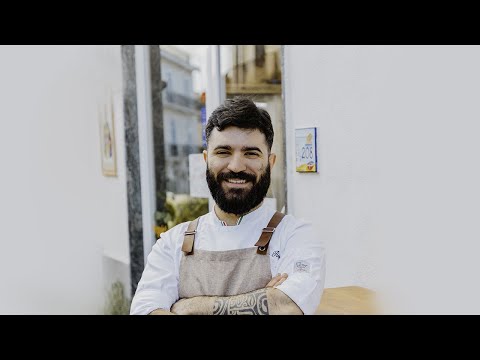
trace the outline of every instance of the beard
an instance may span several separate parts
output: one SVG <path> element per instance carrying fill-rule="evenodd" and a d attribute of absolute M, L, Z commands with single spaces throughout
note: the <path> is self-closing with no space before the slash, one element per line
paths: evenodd
<path fill-rule="evenodd" d="M 222 211 L 237 215 L 244 215 L 257 206 L 262 202 L 266 195 L 270 185 L 270 165 L 269 162 L 265 171 L 257 182 L 254 175 L 244 172 L 235 173 L 233 172 L 221 173 L 216 177 L 209 169 L 207 164 L 206 177 L 208 186 L 213 198 Z M 243 189 L 235 188 L 225 191 L 222 186 L 221 182 L 230 179 L 239 179 L 254 183 L 251 189 Z"/>

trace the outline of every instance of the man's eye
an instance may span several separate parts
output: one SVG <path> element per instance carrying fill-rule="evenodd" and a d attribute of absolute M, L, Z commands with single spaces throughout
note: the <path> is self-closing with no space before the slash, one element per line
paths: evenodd
<path fill-rule="evenodd" d="M 246 152 L 245 155 L 248 156 L 254 157 L 259 156 L 259 154 L 255 152 Z"/>
<path fill-rule="evenodd" d="M 229 153 L 225 151 L 221 151 L 217 152 L 217 155 L 228 155 Z"/>

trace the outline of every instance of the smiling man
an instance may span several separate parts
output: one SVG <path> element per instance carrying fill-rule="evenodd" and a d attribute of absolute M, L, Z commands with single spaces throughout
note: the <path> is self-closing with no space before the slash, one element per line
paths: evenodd
<path fill-rule="evenodd" d="M 167 315 L 172 314 L 201 314 L 226 315 L 249 314 L 259 315 L 292 314 L 313 314 L 318 306 L 323 292 L 325 275 L 325 252 L 321 240 L 316 237 L 310 224 L 268 208 L 263 202 L 270 185 L 270 173 L 277 157 L 271 152 L 274 134 L 270 116 L 267 111 L 257 107 L 253 101 L 245 96 L 227 100 L 211 114 L 206 128 L 207 148 L 203 154 L 207 165 L 206 179 L 215 204 L 212 211 L 190 222 L 182 223 L 163 233 L 152 249 L 131 305 L 131 314 Z"/>

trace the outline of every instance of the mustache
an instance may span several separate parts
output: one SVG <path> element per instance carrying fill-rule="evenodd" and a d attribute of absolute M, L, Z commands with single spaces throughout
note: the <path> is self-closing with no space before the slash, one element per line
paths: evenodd
<path fill-rule="evenodd" d="M 234 173 L 236 172 L 228 171 L 230 172 L 221 173 L 217 175 L 217 181 L 233 179 L 237 179 L 249 181 L 254 182 L 256 181 L 256 177 L 254 175 L 241 171 L 243 172 Z"/>

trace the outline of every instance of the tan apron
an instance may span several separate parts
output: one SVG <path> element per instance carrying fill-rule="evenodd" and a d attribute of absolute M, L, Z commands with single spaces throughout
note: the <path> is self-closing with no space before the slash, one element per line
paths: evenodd
<path fill-rule="evenodd" d="M 186 232 L 182 248 L 183 252 L 180 265 L 179 298 L 188 298 L 196 296 L 232 296 L 264 288 L 272 277 L 269 256 L 266 256 L 269 243 L 275 229 L 285 215 L 277 211 L 271 219 L 267 227 L 263 229 L 260 237 L 254 247 L 225 251 L 210 251 L 194 249 L 194 241 L 199 218 L 190 223 Z"/>

